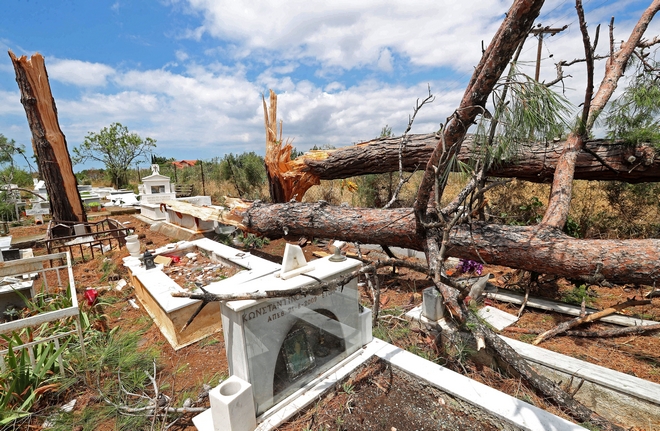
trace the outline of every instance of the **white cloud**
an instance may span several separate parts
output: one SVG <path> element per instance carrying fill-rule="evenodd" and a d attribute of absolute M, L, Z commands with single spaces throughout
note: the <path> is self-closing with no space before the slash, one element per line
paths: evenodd
<path fill-rule="evenodd" d="M 189 55 L 185 52 L 181 50 L 177 50 L 175 53 L 177 60 L 182 62 L 188 59 L 189 57 Z"/>
<path fill-rule="evenodd" d="M 0 115 L 25 115 L 25 111 L 20 103 L 20 95 L 19 91 L 4 91 L 0 90 Z M 1 129 L 0 133 L 2 133 Z"/>
<path fill-rule="evenodd" d="M 49 57 L 47 67 L 49 78 L 55 80 L 74 85 L 84 87 L 97 87 L 106 85 L 108 77 L 115 73 L 113 68 L 103 64 L 87 62 L 78 60 L 63 60 Z"/>
<path fill-rule="evenodd" d="M 157 65 L 147 69 L 130 69 L 76 60 L 47 59 L 50 78 L 69 84 L 70 93 L 55 96 L 61 125 L 71 147 L 79 144 L 88 132 L 97 131 L 117 120 L 142 136 L 158 139 L 158 153 L 179 158 L 208 158 L 247 151 L 265 152 L 261 94 L 271 88 L 279 92 L 278 117 L 284 121 L 284 137 L 294 138 L 294 145 L 301 150 L 324 144 L 342 146 L 376 137 L 386 123 L 399 135 L 404 129 L 417 99 L 427 96 L 427 79 L 437 99 L 419 113 L 412 133 L 432 132 L 455 110 L 461 98 L 467 81 L 481 54 L 481 40 L 488 44 L 511 1 L 493 0 L 483 7 L 483 1 L 467 0 L 459 4 L 442 1 L 338 1 L 334 3 L 296 0 L 285 5 L 263 0 L 252 3 L 205 0 L 188 0 L 204 22 L 195 29 L 200 47 L 190 40 L 172 51 L 178 66 Z M 554 61 L 583 57 L 581 38 L 572 4 L 556 0 L 548 0 L 540 22 L 553 26 L 572 25 L 563 33 L 546 39 L 542 51 L 541 79 L 554 78 Z M 6 132 L 26 123 L 17 91 L 0 91 L 0 113 L 13 121 L 4 128 Z M 568 84 L 579 99 L 584 91 L 584 64 L 579 64 L 566 71 L 575 77 Z M 533 73 L 537 43 L 530 37 L 523 54 L 528 73 Z M 599 20 L 610 20 L 602 7 L 588 14 L 592 31 Z M 396 74 L 401 70 L 429 72 L 415 82 Z M 620 20 L 616 32 L 626 38 L 633 22 Z M 452 80 L 442 80 L 441 67 L 454 73 Z M 654 23 L 648 34 L 658 34 L 660 23 Z M 208 34 L 218 39 L 216 47 L 208 43 Z M 606 49 L 606 36 L 602 33 L 600 49 Z M 604 67 L 597 65 L 597 83 Z M 202 64 L 201 54 L 213 60 Z"/>
<path fill-rule="evenodd" d="M 480 57 L 480 40 L 489 40 L 511 2 L 503 0 L 491 0 L 486 8 L 480 0 L 466 0 L 460 3 L 434 0 L 417 0 L 406 2 L 395 0 L 384 1 L 368 0 L 357 2 L 353 0 L 339 0 L 332 2 L 316 0 L 294 0 L 285 4 L 264 0 L 249 2 L 238 2 L 227 0 L 189 0 L 190 6 L 204 16 L 204 24 L 193 31 L 197 39 L 205 32 L 219 39 L 238 42 L 244 54 L 262 49 L 276 51 L 285 58 L 313 57 L 327 66 L 339 66 L 346 69 L 377 64 L 385 48 L 409 58 L 413 65 L 453 66 L 468 70 Z M 466 46 L 466 42 L 472 42 L 474 46 Z"/>
<path fill-rule="evenodd" d="M 392 61 L 392 55 L 389 49 L 383 49 L 380 54 L 378 61 L 378 68 L 386 72 L 391 72 L 393 68 Z"/>

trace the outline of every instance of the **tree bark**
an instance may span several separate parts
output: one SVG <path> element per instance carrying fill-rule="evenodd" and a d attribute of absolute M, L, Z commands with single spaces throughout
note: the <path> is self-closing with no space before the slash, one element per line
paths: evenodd
<path fill-rule="evenodd" d="M 441 138 L 426 164 L 423 178 L 418 191 L 414 207 L 417 218 L 421 221 L 429 221 L 427 211 L 434 187 L 436 196 L 442 196 L 444 189 L 443 183 L 435 180 L 445 171 L 459 150 L 467 131 L 478 115 L 484 114 L 486 102 L 494 87 L 515 51 L 528 34 L 543 5 L 543 0 L 522 0 L 514 2 L 483 55 L 473 74 L 458 108 L 451 116 L 441 133 Z"/>
<path fill-rule="evenodd" d="M 333 180 L 368 174 L 380 174 L 398 171 L 398 157 L 400 137 L 395 138 L 379 138 L 352 146 L 331 150 L 312 151 L 293 160 L 290 164 L 289 176 L 296 175 L 309 174 L 315 179 L 314 184 L 319 184 L 321 180 Z M 574 179 L 581 180 L 616 180 L 631 183 L 660 182 L 660 158 L 656 158 L 654 147 L 645 144 L 634 146 L 603 140 L 589 140 L 577 158 Z M 551 182 L 557 162 L 565 145 L 565 141 L 546 143 L 530 143 L 522 146 L 516 158 L 501 161 L 487 172 L 489 177 L 514 178 L 537 183 Z M 439 140 L 435 133 L 410 135 L 402 156 L 404 171 L 411 172 L 422 169 L 428 161 Z M 457 158 L 467 164 L 477 156 L 473 149 L 473 136 L 467 135 L 461 147 Z"/>
<path fill-rule="evenodd" d="M 572 186 L 577 158 L 584 147 L 587 135 L 614 92 L 629 60 L 642 38 L 649 24 L 660 8 L 660 0 L 654 0 L 644 12 L 628 38 L 617 52 L 612 54 L 606 64 L 605 75 L 595 95 L 591 98 L 591 88 L 587 88 L 587 97 L 585 101 L 586 111 L 583 115 L 582 121 L 584 125 L 583 130 L 577 130 L 569 135 L 563 152 L 558 161 L 548 205 L 542 222 L 544 226 L 562 229 L 567 221 L 572 193 Z M 588 82 L 593 79 L 593 74 L 590 69 Z M 589 44 L 588 36 L 584 35 L 585 45 Z M 585 26 L 581 16 L 581 27 Z M 586 51 L 591 49 L 587 46 Z M 583 30 L 583 35 L 587 31 Z"/>
<path fill-rule="evenodd" d="M 25 109 L 32 136 L 33 149 L 38 161 L 40 172 L 45 182 L 50 204 L 50 208 L 53 219 L 63 221 L 74 221 L 83 222 L 87 220 L 77 185 L 65 137 L 60 128 L 54 99 L 51 92 L 43 56 L 37 53 L 28 60 L 26 56 L 18 58 L 9 50 L 9 55 L 14 66 L 17 81 L 21 94 L 21 102 Z"/>
<path fill-rule="evenodd" d="M 447 246 L 447 255 L 564 277 L 571 279 L 586 279 L 592 282 L 605 281 L 616 283 L 652 284 L 660 278 L 660 239 L 609 240 L 589 239 L 576 239 L 554 229 L 546 229 L 539 226 L 518 226 L 498 225 L 476 222 L 470 225 L 458 225 L 452 229 Z M 424 238 L 416 234 L 415 220 L 412 208 L 403 208 L 383 210 L 332 206 L 324 202 L 269 204 L 257 202 L 251 205 L 239 207 L 231 212 L 231 216 L 217 215 L 217 221 L 242 218 L 240 227 L 254 233 L 274 238 L 285 236 L 329 238 L 353 242 L 380 244 L 425 250 Z"/>
<path fill-rule="evenodd" d="M 570 395 L 560 388 L 550 380 L 540 375 L 506 343 L 486 325 L 472 313 L 468 313 L 468 322 L 485 336 L 487 342 L 500 356 L 505 361 L 507 366 L 511 367 L 536 389 L 542 393 L 550 396 L 559 406 L 568 411 L 571 416 L 582 422 L 588 422 L 599 427 L 604 430 L 614 430 L 623 431 L 624 429 L 612 423 L 595 413 L 578 402 Z"/>

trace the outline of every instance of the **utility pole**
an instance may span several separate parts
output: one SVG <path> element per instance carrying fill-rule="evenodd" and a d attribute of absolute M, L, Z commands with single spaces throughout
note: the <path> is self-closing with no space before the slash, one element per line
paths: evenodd
<path fill-rule="evenodd" d="M 568 26 L 566 25 L 561 28 L 550 28 L 549 26 L 543 27 L 539 23 L 536 28 L 531 30 L 530 34 L 538 36 L 538 44 L 536 66 L 535 79 L 538 83 L 540 72 L 540 64 L 542 48 L 544 34 L 548 34 L 552 36 L 566 29 Z"/>

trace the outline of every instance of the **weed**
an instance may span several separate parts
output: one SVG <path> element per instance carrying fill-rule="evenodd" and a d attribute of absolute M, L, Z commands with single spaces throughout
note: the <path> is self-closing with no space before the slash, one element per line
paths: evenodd
<path fill-rule="evenodd" d="M 21 417 L 27 416 L 32 405 L 41 394 L 57 388 L 57 373 L 59 369 L 58 359 L 67 346 L 66 339 L 57 349 L 52 342 L 22 348 L 14 353 L 14 347 L 24 345 L 18 333 L 13 333 L 12 336 L 0 335 L 8 344 L 8 351 L 6 355 L 6 370 L 2 373 L 0 381 L 0 425 L 6 425 Z M 28 338 L 32 338 L 32 331 L 28 330 Z"/>
<path fill-rule="evenodd" d="M 260 237 L 250 233 L 245 236 L 238 236 L 237 239 L 242 243 L 243 247 L 250 248 L 254 248 L 258 249 L 262 248 L 270 243 L 269 239 L 265 237 Z"/>
<path fill-rule="evenodd" d="M 190 364 L 189 363 L 185 363 L 178 366 L 174 373 L 176 375 L 183 373 L 184 373 L 190 368 Z"/>
<path fill-rule="evenodd" d="M 520 341 L 527 343 L 531 343 L 536 339 L 537 335 L 533 334 L 524 334 L 520 336 Z"/>
<path fill-rule="evenodd" d="M 200 347 L 207 347 L 215 345 L 221 343 L 219 342 L 221 341 L 216 338 L 211 337 L 207 337 L 200 341 Z"/>
<path fill-rule="evenodd" d="M 349 382 L 345 382 L 342 384 L 342 388 L 343 392 L 349 395 L 353 394 L 355 391 L 354 385 L 347 383 Z"/>
<path fill-rule="evenodd" d="M 590 292 L 587 285 L 582 284 L 580 285 L 575 285 L 573 289 L 569 291 L 562 294 L 562 301 L 571 304 L 580 305 L 584 299 L 586 305 L 591 305 L 594 301 L 595 292 Z"/>
<path fill-rule="evenodd" d="M 108 277 L 116 272 L 117 268 L 116 264 L 110 259 L 104 256 L 100 269 L 101 274 L 100 281 L 104 282 L 108 281 Z"/>

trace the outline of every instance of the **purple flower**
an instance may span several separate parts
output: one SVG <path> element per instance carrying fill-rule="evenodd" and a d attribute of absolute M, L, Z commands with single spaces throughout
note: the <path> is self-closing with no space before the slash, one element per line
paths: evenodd
<path fill-rule="evenodd" d="M 472 260 L 466 259 L 460 259 L 459 264 L 456 268 L 462 273 L 474 273 L 478 275 L 482 275 L 483 265 L 480 263 Z"/>

